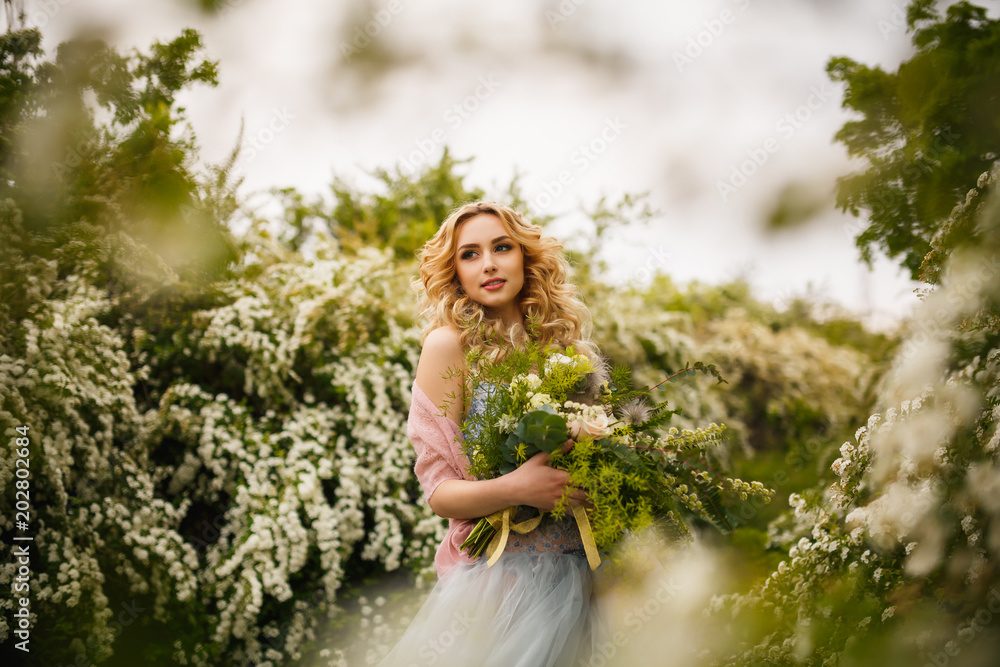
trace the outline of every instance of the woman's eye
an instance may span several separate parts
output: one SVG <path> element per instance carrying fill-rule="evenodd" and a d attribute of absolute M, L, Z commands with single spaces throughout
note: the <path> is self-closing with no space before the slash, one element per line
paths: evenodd
<path fill-rule="evenodd" d="M 499 244 L 495 247 L 494 251 L 501 251 L 502 248 L 504 251 L 511 250 L 512 246 L 509 244 L 503 243 L 505 244 Z M 464 260 L 470 259 L 476 251 L 468 250 L 461 254 L 460 258 Z"/>

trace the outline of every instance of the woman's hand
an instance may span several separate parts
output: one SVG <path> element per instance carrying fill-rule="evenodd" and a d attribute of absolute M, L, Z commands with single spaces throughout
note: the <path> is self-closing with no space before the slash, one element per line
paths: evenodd
<path fill-rule="evenodd" d="M 513 487 L 517 503 L 535 507 L 545 512 L 549 512 L 553 510 L 558 500 L 568 491 L 568 505 L 578 505 L 589 506 L 587 493 L 581 489 L 567 488 L 570 476 L 568 472 L 553 468 L 549 465 L 550 455 L 545 452 L 538 452 L 514 471 L 507 474 L 508 481 Z M 567 451 L 573 441 L 566 442 Z"/>
<path fill-rule="evenodd" d="M 552 511 L 567 488 L 569 473 L 553 468 L 549 464 L 550 456 L 543 452 L 535 455 L 514 471 L 494 479 L 484 480 L 447 479 L 441 482 L 428 499 L 431 509 L 440 516 L 447 518 L 475 520 L 514 505 L 528 505 L 546 512 Z M 568 503 L 572 506 L 592 507 L 586 492 L 579 489 L 568 489 Z M 562 453 L 568 452 L 575 442 L 570 439 L 563 443 Z"/>

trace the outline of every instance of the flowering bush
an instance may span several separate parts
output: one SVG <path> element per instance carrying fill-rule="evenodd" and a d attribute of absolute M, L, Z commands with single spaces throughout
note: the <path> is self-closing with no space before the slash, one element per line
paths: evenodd
<path fill-rule="evenodd" d="M 772 524 L 771 541 L 789 556 L 773 573 L 747 593 L 718 596 L 712 610 L 738 622 L 728 624 L 744 644 L 733 656 L 717 656 L 719 664 L 843 664 L 879 664 L 881 651 L 892 649 L 892 660 L 975 663 L 980 648 L 962 655 L 962 646 L 984 636 L 995 642 L 998 632 L 976 615 L 990 606 L 999 589 L 996 563 L 1000 553 L 1000 474 L 996 456 L 1000 434 L 1000 316 L 1000 270 L 995 261 L 1000 247 L 999 202 L 996 171 L 983 175 L 976 190 L 952 214 L 957 217 L 975 210 L 980 244 L 955 251 L 944 265 L 942 286 L 925 299 L 879 393 L 881 409 L 856 431 L 854 442 L 845 442 L 831 468 L 836 476 L 833 485 L 792 497 L 793 511 Z"/>
<path fill-rule="evenodd" d="M 32 623 L 62 627 L 62 639 L 50 628 L 44 652 L 61 661 L 107 659 L 121 626 L 114 627 L 119 600 L 135 600 L 142 626 L 165 625 L 178 638 L 172 647 L 151 641 L 150 651 L 190 665 L 249 660 L 277 664 L 300 658 L 320 621 L 319 610 L 336 616 L 339 588 L 368 562 L 390 571 L 404 565 L 428 570 L 445 523 L 413 499 L 417 496 L 405 420 L 420 334 L 392 306 L 403 299 L 388 291 L 401 284 L 387 255 L 374 251 L 307 262 L 299 255 L 277 256 L 262 237 L 256 242 L 259 261 L 238 278 L 214 286 L 216 306 L 186 312 L 189 327 L 171 329 L 161 307 L 122 318 L 112 299 L 73 275 L 57 282 L 47 260 L 16 258 L 24 275 L 48 278 L 26 296 L 28 313 L 0 357 L 0 380 L 4 389 L 0 428 L 9 438 L 21 424 L 31 428 L 34 470 L 32 479 L 36 556 Z M 1 221 L 7 239 L 21 235 L 17 211 L 8 205 Z M 11 449 L 4 447 L 0 488 L 12 489 Z M 9 587 L 16 567 L 10 562 L 0 570 L 0 582 Z M 144 385 L 155 394 L 155 404 L 144 404 Z M 12 515 L 5 514 L 4 532 L 14 530 Z M 119 314 L 119 328 L 99 322 Z M 7 613 L 0 634 L 10 637 Z M 329 245 L 319 255 L 337 255 Z"/>
<path fill-rule="evenodd" d="M 729 439 L 727 457 L 731 463 L 766 450 L 788 453 L 792 461 L 832 461 L 836 447 L 831 443 L 840 433 L 849 433 L 869 411 L 874 385 L 885 370 L 880 347 L 871 342 L 856 346 L 826 340 L 819 323 L 804 320 L 788 321 L 735 285 L 709 288 L 691 284 L 685 291 L 676 287 L 663 275 L 648 290 L 623 293 L 619 290 L 596 290 L 594 308 L 596 338 L 612 362 L 632 366 L 637 380 L 651 385 L 692 358 L 711 360 L 725 375 L 729 384 L 679 383 L 670 385 L 664 396 L 683 409 L 674 419 L 679 428 L 691 428 L 706 422 L 726 423 Z"/>
<path fill-rule="evenodd" d="M 185 452 L 157 470 L 172 496 L 182 496 L 221 516 L 224 527 L 205 553 L 204 601 L 219 612 L 210 643 L 231 651 L 237 659 L 259 660 L 266 643 L 282 654 L 281 660 L 297 659 L 305 639 L 313 638 L 315 606 L 334 616 L 338 591 L 345 580 L 361 574 L 356 557 L 393 571 L 402 565 L 428 566 L 444 530 L 443 521 L 413 499 L 416 495 L 411 448 L 404 434 L 410 382 L 419 347 L 418 332 L 395 315 L 392 268 L 386 255 L 369 249 L 352 258 L 321 247 L 316 261 L 279 261 L 265 266 L 254 281 L 237 280 L 219 287 L 230 302 L 192 315 L 195 325 L 184 342 L 192 357 L 209 367 L 224 363 L 233 383 L 228 393 L 213 394 L 180 378 L 165 391 L 150 430 L 150 448 Z M 302 630 L 278 643 L 267 640 L 283 621 Z M 192 651 L 182 657 L 195 661 L 199 646 Z"/>

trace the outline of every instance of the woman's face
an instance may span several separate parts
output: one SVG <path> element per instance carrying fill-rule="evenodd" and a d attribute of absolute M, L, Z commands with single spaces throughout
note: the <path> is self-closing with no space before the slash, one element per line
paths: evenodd
<path fill-rule="evenodd" d="M 466 294 L 473 300 L 483 305 L 494 309 L 507 321 L 520 321 L 520 312 L 516 299 L 524 284 L 523 255 L 521 247 L 508 233 L 499 217 L 490 213 L 481 213 L 460 223 L 457 236 L 456 265 L 457 277 Z M 499 287 L 490 287 L 490 283 L 498 283 Z"/>

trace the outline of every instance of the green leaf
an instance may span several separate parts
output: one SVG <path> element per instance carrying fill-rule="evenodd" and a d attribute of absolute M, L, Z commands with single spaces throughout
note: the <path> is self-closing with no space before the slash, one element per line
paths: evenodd
<path fill-rule="evenodd" d="M 519 428 L 523 426 L 523 440 L 550 454 L 557 450 L 570 437 L 565 418 L 557 414 L 551 406 L 545 405 L 526 413 L 519 423 Z"/>

